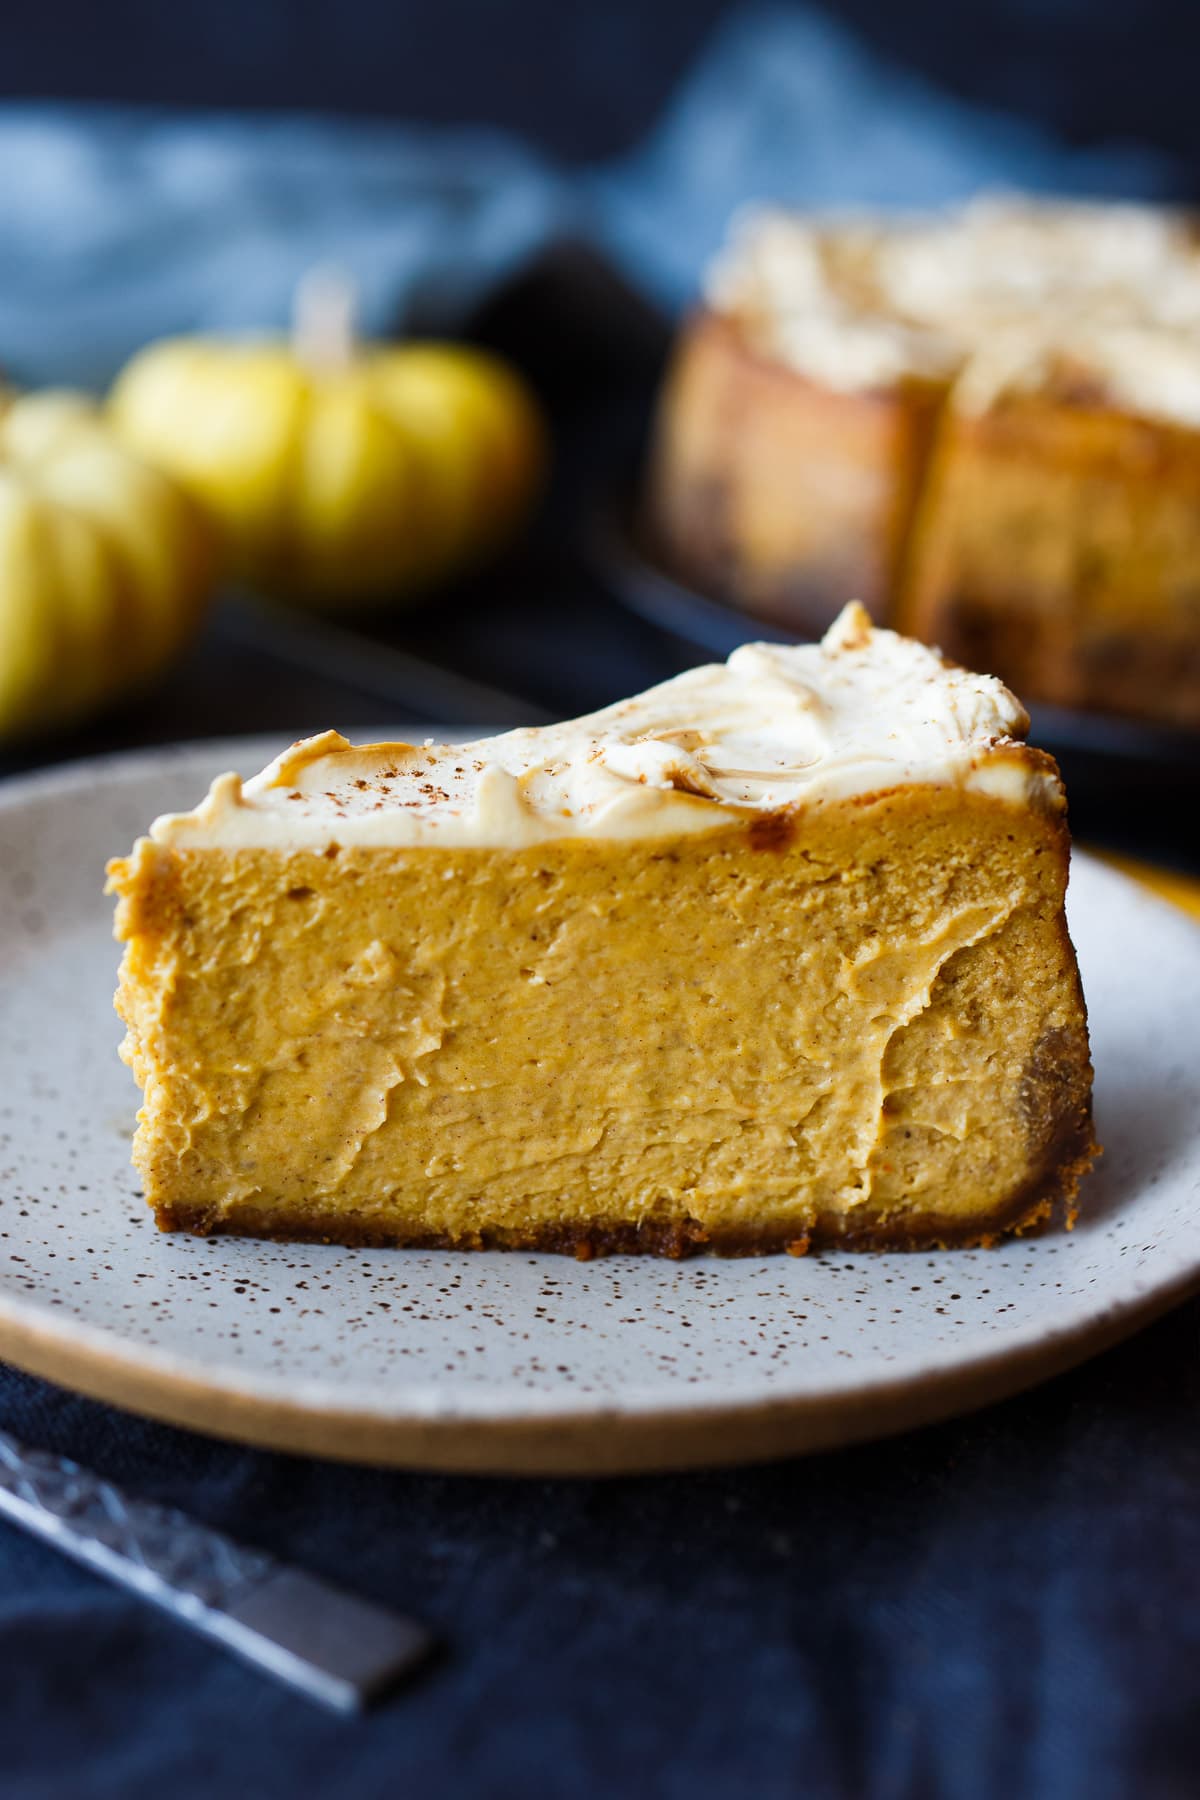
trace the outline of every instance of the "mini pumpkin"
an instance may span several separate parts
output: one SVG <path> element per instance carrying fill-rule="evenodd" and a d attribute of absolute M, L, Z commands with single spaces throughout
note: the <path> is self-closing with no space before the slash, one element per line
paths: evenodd
<path fill-rule="evenodd" d="M 116 383 L 109 402 L 115 426 L 132 446 L 170 472 L 208 507 L 223 531 L 231 573 L 262 591 L 329 605 L 403 598 L 493 553 L 527 517 L 543 482 L 546 438 L 538 408 L 523 380 L 501 360 L 476 348 L 452 343 L 357 344 L 350 328 L 350 295 L 335 281 L 320 278 L 302 287 L 293 339 L 163 339 L 134 357 Z"/>
<path fill-rule="evenodd" d="M 74 722 L 159 672 L 185 643 L 199 618 L 215 566 L 213 533 L 202 513 L 177 484 L 118 440 L 88 397 L 61 389 L 23 395 L 0 392 L 0 737 L 12 738 Z"/>

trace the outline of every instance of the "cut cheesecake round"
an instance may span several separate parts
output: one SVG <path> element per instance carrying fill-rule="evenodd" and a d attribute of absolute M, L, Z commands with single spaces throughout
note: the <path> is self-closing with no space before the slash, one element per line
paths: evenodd
<path fill-rule="evenodd" d="M 134 1157 L 161 1226 L 379 1244 L 666 1253 L 982 1243 L 1071 1209 L 1093 1149 L 1086 1017 L 1063 908 L 1069 854 L 1063 795 L 1054 762 L 1020 742 L 1026 716 L 1000 683 L 950 666 L 850 607 L 817 647 L 745 646 L 730 658 L 579 721 L 469 744 L 352 746 L 333 733 L 296 746 L 249 783 L 223 776 L 195 812 L 164 817 L 110 873 L 125 951 L 116 1005 L 129 1030 L 123 1052 L 145 1092 Z"/>
<path fill-rule="evenodd" d="M 648 479 L 647 526 L 663 558 L 689 582 L 807 637 L 823 630 L 847 593 L 856 593 L 875 617 L 1011 682 L 1029 699 L 1181 725 L 1200 726 L 1200 235 L 1194 218 L 1150 207 L 1014 199 L 989 199 L 927 217 L 826 220 L 765 210 L 743 218 L 709 276 L 704 305 L 683 328 L 660 398 Z"/>

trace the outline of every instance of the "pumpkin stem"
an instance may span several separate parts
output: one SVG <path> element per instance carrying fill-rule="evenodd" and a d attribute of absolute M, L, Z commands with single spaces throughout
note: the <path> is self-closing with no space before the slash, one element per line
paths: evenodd
<path fill-rule="evenodd" d="M 353 282 L 343 270 L 322 264 L 308 271 L 297 285 L 293 306 L 292 343 L 297 359 L 314 371 L 327 371 L 347 367 L 352 360 L 355 346 L 356 289 Z"/>

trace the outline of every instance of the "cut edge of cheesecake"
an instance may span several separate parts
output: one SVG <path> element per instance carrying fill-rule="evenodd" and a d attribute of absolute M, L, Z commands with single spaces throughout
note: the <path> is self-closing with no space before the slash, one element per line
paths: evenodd
<path fill-rule="evenodd" d="M 161 1227 L 369 1245 L 682 1254 L 977 1245 L 1074 1215 L 1076 1189 L 1094 1154 L 1086 1015 L 1062 905 L 1070 843 L 1055 763 L 1022 743 L 1025 714 L 999 683 L 958 670 L 848 609 L 820 647 L 755 647 L 583 720 L 466 745 L 351 746 L 333 733 L 294 747 L 252 782 L 222 776 L 195 812 L 168 816 L 109 870 L 126 950 L 116 1005 L 128 1028 L 123 1053 L 146 1091 L 134 1156 Z"/>

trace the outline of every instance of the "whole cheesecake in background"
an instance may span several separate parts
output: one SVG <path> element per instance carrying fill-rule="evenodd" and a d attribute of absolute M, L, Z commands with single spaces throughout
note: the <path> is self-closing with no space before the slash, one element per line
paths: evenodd
<path fill-rule="evenodd" d="M 366 1243 L 668 1253 L 982 1243 L 1067 1210 L 1093 1153 L 1086 1017 L 1063 908 L 1069 850 L 1062 789 L 1053 760 L 1019 741 L 1028 719 L 1000 682 L 955 668 L 848 607 L 819 646 L 744 646 L 730 658 L 576 722 L 464 744 L 352 746 L 334 732 L 295 746 L 249 783 L 224 775 L 194 812 L 163 817 L 110 872 L 125 950 L 116 1005 L 128 1028 L 123 1052 L 145 1092 L 134 1157 L 161 1227 Z"/>
<path fill-rule="evenodd" d="M 966 666 L 991 668 L 1030 699 L 1200 727 L 1200 238 L 1190 218 L 1150 208 L 991 199 L 929 217 L 828 222 L 769 210 L 743 217 L 709 276 L 705 305 L 684 328 L 660 403 L 648 494 L 649 526 L 670 563 L 691 582 L 808 636 L 824 628 L 848 591 L 859 595 L 876 617 L 939 647 Z"/>

